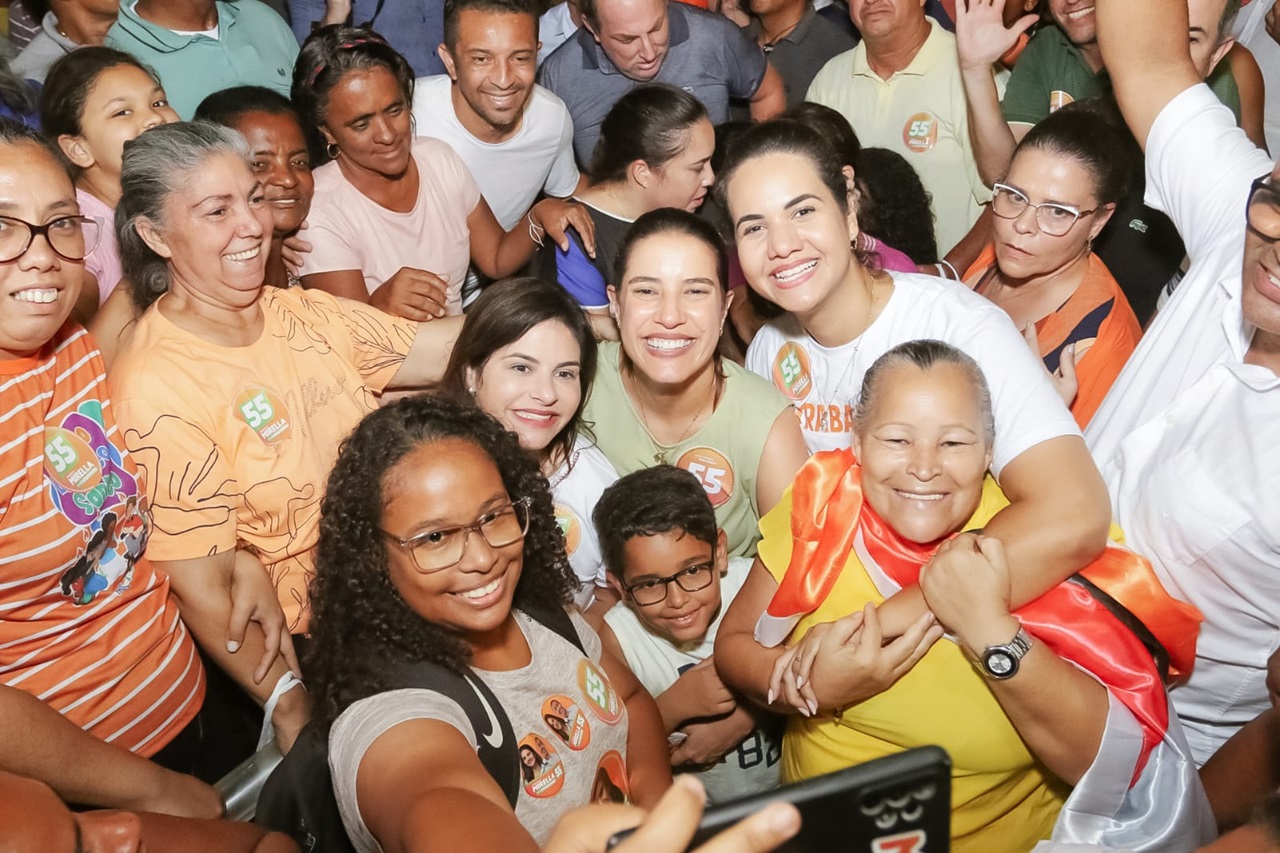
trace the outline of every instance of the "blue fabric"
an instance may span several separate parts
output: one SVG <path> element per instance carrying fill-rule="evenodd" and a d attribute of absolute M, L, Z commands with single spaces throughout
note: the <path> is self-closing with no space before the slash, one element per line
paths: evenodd
<path fill-rule="evenodd" d="M 436 51 L 443 39 L 443 0 L 386 0 L 372 27 L 407 59 L 417 77 L 446 73 Z M 325 10 L 325 0 L 287 0 L 293 32 L 300 43 L 312 32 L 313 24 L 323 19 Z M 373 19 L 379 0 L 353 0 L 352 22 L 363 24 Z"/>
<path fill-rule="evenodd" d="M 13 119 L 35 130 L 41 130 L 40 118 L 38 111 L 20 112 L 0 100 L 0 117 Z M 39 83 L 33 80 L 27 80 L 26 82 L 38 100 L 41 87 Z"/>
<path fill-rule="evenodd" d="M 575 234 L 570 233 L 570 247 L 567 253 L 555 246 L 556 274 L 558 282 L 585 308 L 600 308 L 608 305 L 607 284 L 604 277 L 586 253 Z"/>

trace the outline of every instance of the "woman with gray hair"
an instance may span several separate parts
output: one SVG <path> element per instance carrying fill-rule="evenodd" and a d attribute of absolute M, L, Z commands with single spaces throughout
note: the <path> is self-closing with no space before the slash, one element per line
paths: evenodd
<path fill-rule="evenodd" d="M 309 715 L 305 693 L 292 691 L 297 667 L 289 635 L 307 631 L 307 586 L 312 574 L 321 493 L 341 441 L 389 388 L 425 385 L 438 379 L 462 318 L 422 325 L 320 292 L 263 287 L 273 220 L 261 184 L 250 169 L 246 142 L 230 129 L 200 121 L 158 127 L 126 144 L 116 221 L 125 276 L 142 315 L 110 371 L 124 442 L 136 453 L 146 479 L 155 526 L 149 544 L 155 562 L 170 578 L 183 618 L 206 652 L 268 710 L 280 743 L 286 750 Z"/>
<path fill-rule="evenodd" d="M 783 782 L 799 781 L 924 744 L 943 745 L 952 759 L 952 850 L 1029 850 L 1043 838 L 1137 850 L 1190 851 L 1214 832 L 1204 793 L 1163 683 L 1192 665 L 1200 614 L 1163 591 L 1147 561 L 1117 546 L 1028 605 L 1012 607 L 1009 563 L 1002 543 L 983 529 L 1009 501 L 989 474 L 996 432 L 987 382 L 974 359 L 941 340 L 917 340 L 895 346 L 875 361 L 863 377 L 852 448 L 818 452 L 800 470 L 789 494 L 760 523 L 759 558 L 723 620 L 714 652 L 724 682 L 789 717 L 782 758 Z M 928 611 L 901 636 L 886 639 L 877 606 L 913 583 L 920 586 Z"/>

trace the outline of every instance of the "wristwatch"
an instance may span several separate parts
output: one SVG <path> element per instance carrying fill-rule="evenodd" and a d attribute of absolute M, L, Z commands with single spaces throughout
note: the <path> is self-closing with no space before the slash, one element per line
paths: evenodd
<path fill-rule="evenodd" d="M 983 674 L 992 679 L 999 680 L 1006 680 L 1013 677 L 1018 671 L 1021 660 L 1032 647 L 1032 641 L 1025 629 L 1020 627 L 1013 639 L 1009 643 L 989 646 L 983 650 L 977 663 Z"/>

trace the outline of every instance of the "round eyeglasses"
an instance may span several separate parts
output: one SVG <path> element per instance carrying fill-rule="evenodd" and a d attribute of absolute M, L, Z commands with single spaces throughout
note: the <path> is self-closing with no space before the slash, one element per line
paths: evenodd
<path fill-rule="evenodd" d="M 1073 207 L 1051 202 L 1032 204 L 1027 196 L 1017 188 L 998 182 L 993 185 L 992 214 L 1003 219 L 1011 220 L 1019 218 L 1028 207 L 1035 209 L 1037 226 L 1042 233 L 1056 237 L 1065 236 L 1074 226 L 1080 218 L 1095 213 L 1098 208 L 1087 210 L 1079 210 Z"/>
<path fill-rule="evenodd" d="M 705 562 L 688 567 L 670 576 L 647 578 L 626 587 L 626 591 L 639 606 L 651 606 L 661 603 L 667 598 L 670 584 L 674 582 L 685 592 L 697 592 L 709 586 L 715 578 L 715 562 Z"/>
<path fill-rule="evenodd" d="M 96 248 L 103 227 L 97 218 L 74 215 L 56 218 L 42 225 L 35 224 L 13 217 L 0 216 L 0 263 L 12 262 L 20 258 L 29 250 L 37 236 L 44 236 L 52 249 L 59 257 L 72 262 L 81 261 Z"/>
<path fill-rule="evenodd" d="M 402 539 L 386 531 L 382 531 L 388 539 L 409 552 L 418 570 L 424 573 L 431 573 L 454 566 L 463 559 L 471 532 L 477 532 L 491 548 L 503 548 L 523 539 L 529 528 L 531 498 L 525 497 L 488 511 L 470 525 L 429 530 L 406 539 Z"/>

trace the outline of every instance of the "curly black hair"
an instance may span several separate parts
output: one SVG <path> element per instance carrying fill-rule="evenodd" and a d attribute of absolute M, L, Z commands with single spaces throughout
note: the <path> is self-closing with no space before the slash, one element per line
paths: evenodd
<path fill-rule="evenodd" d="M 625 550 L 627 542 L 636 537 L 647 537 L 673 532 L 689 535 L 714 549 L 717 544 L 719 529 L 714 510 L 706 493 L 698 479 L 688 471 L 671 465 L 659 465 L 633 472 L 617 480 L 602 493 L 593 512 L 593 521 L 600 543 L 606 570 L 621 581 L 625 579 Z"/>
<path fill-rule="evenodd" d="M 387 539 L 381 532 L 384 478 L 405 456 L 424 444 L 457 438 L 473 443 L 492 459 L 510 496 L 531 498 L 529 529 L 523 544 L 523 567 L 514 598 L 514 608 L 544 612 L 566 608 L 580 584 L 569 565 L 548 486 L 535 461 L 520 448 L 517 437 L 474 406 L 435 395 L 422 395 L 397 401 L 368 415 L 342 444 L 322 501 L 315 575 L 310 588 L 312 639 L 304 668 L 315 703 L 313 719 L 324 731 L 353 702 L 389 689 L 388 674 L 400 664 L 428 660 L 460 673 L 469 667 L 470 651 L 460 635 L 423 619 L 406 603 L 390 580 Z"/>
<path fill-rule="evenodd" d="M 934 264 L 939 260 L 930 195 L 925 189 L 916 171 L 902 155 L 888 149 L 871 147 L 861 150 L 855 164 L 856 180 L 861 196 L 858 212 L 860 225 L 863 230 L 905 254 L 916 264 Z"/>

